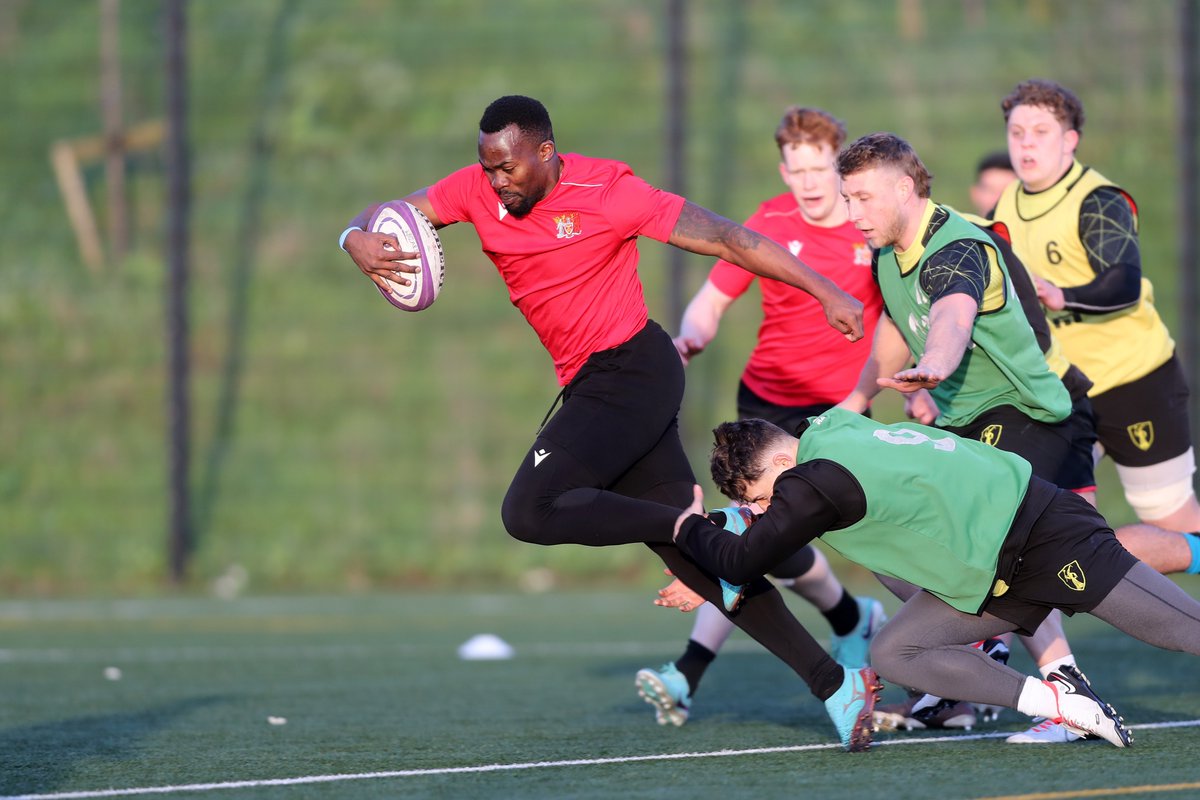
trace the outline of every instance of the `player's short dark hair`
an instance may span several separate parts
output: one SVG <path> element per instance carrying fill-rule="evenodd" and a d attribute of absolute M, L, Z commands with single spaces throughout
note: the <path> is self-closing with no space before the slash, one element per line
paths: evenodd
<path fill-rule="evenodd" d="M 912 178 L 917 197 L 929 198 L 932 176 L 912 147 L 906 140 L 890 132 L 876 132 L 859 138 L 839 154 L 836 165 L 842 177 L 882 166 L 894 167 Z"/>
<path fill-rule="evenodd" d="M 536 99 L 520 95 L 511 95 L 498 98 L 486 108 L 481 118 L 479 127 L 481 132 L 487 134 L 495 133 L 515 124 L 524 136 L 536 139 L 537 144 L 546 141 L 554 141 L 554 136 L 550 116 L 544 105 Z"/>
<path fill-rule="evenodd" d="M 1071 91 L 1057 82 L 1045 79 L 1031 79 L 1018 84 L 1002 101 L 1001 106 L 1006 124 L 1013 109 L 1020 105 L 1040 106 L 1050 111 L 1067 130 L 1074 130 L 1081 135 L 1085 117 L 1082 101 Z"/>
<path fill-rule="evenodd" d="M 713 429 L 714 443 L 710 456 L 710 470 L 714 484 L 727 498 L 743 503 L 746 486 L 761 477 L 766 467 L 764 456 L 766 450 L 772 443 L 788 440 L 788 434 L 777 426 L 765 420 L 755 418 L 722 423 Z"/>
<path fill-rule="evenodd" d="M 1010 171 L 1014 171 L 1009 153 L 1005 150 L 997 150 L 984 155 L 978 162 L 976 168 L 976 178 L 987 170 L 998 169 Z"/>

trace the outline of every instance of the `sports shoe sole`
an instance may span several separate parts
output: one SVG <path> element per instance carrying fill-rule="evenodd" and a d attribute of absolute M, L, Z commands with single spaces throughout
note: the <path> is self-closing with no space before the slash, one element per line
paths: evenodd
<path fill-rule="evenodd" d="M 872 741 L 872 737 L 875 730 L 874 711 L 880 693 L 884 687 L 874 670 L 868 667 L 863 669 L 864 679 L 864 691 L 866 698 L 862 709 L 857 716 L 851 734 L 849 743 L 846 749 L 850 752 L 863 752 L 869 749 Z"/>
<path fill-rule="evenodd" d="M 976 717 L 972 714 L 963 714 L 950 717 L 938 725 L 932 726 L 904 714 L 885 711 L 875 711 L 873 717 L 875 729 L 880 732 L 892 732 L 898 730 L 952 729 L 963 730 L 971 730 L 976 722 Z"/>
<path fill-rule="evenodd" d="M 635 681 L 639 696 L 655 709 L 656 721 L 660 726 L 670 724 L 677 727 L 682 726 L 687 720 L 689 714 L 688 709 L 680 706 L 672 697 L 669 691 L 658 675 L 653 670 L 643 669 L 637 673 Z"/>

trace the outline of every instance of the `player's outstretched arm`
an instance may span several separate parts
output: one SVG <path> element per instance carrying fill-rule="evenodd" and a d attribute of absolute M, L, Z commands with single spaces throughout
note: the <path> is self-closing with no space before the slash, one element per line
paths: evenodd
<path fill-rule="evenodd" d="M 670 244 L 695 253 L 722 258 L 760 276 L 775 279 L 805 291 L 822 303 L 829 324 L 854 342 L 863 336 L 862 303 L 844 291 L 832 281 L 816 272 L 772 240 L 696 204 L 686 202 L 668 240 Z"/>
<path fill-rule="evenodd" d="M 906 393 L 915 391 L 920 388 L 931 389 L 950 376 L 958 367 L 969 343 L 978 309 L 976 299 L 964 293 L 954 293 L 945 296 L 934 302 L 930 309 L 929 326 L 925 350 L 915 367 L 895 373 L 893 379 L 881 378 L 879 383 Z"/>
<path fill-rule="evenodd" d="M 418 266 L 401 263 L 402 261 L 416 258 L 419 254 L 400 250 L 395 235 L 372 232 L 365 230 L 379 203 L 365 209 L 352 220 L 343 235 L 342 246 L 362 272 L 385 292 L 390 291 L 385 279 L 389 279 L 406 286 L 411 282 L 405 275 L 417 272 Z M 427 195 L 427 189 L 422 189 L 401 199 L 416 207 L 428 218 L 436 229 L 446 226 L 436 215 Z"/>
<path fill-rule="evenodd" d="M 881 390 L 880 377 L 893 375 L 912 362 L 912 356 L 907 344 L 898 328 L 888 315 L 884 314 L 880 317 L 873 340 L 871 354 L 864 363 L 855 387 L 847 397 L 840 402 L 838 406 L 857 413 L 864 413 L 869 407 L 871 401 Z"/>
<path fill-rule="evenodd" d="M 680 334 L 673 340 L 685 366 L 693 356 L 703 351 L 715 336 L 719 327 L 720 319 L 735 299 L 718 289 L 710 280 L 706 280 L 685 309 L 680 325 Z"/>

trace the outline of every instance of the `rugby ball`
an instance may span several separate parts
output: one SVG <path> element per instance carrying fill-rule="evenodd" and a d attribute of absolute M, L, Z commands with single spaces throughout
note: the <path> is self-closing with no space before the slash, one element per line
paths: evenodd
<path fill-rule="evenodd" d="M 395 201 L 381 204 L 370 219 L 368 230 L 394 235 L 402 251 L 418 253 L 418 258 L 400 262 L 420 267 L 415 273 L 404 273 L 411 282 L 406 286 L 388 279 L 389 291 L 375 285 L 382 295 L 395 307 L 405 311 L 420 311 L 430 306 L 437 298 L 443 285 L 445 264 L 443 249 L 438 233 L 429 220 L 418 208 L 404 201 Z"/>

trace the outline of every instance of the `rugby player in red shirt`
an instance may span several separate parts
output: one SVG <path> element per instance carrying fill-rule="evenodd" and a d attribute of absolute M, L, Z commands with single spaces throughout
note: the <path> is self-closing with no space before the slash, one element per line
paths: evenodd
<path fill-rule="evenodd" d="M 821 301 L 828 323 L 852 342 L 863 336 L 862 304 L 768 238 L 641 180 L 625 163 L 558 152 L 549 115 L 541 102 L 524 96 L 505 96 L 488 105 L 479 123 L 478 162 L 404 197 L 439 227 L 461 221 L 474 224 L 484 252 L 498 268 L 511 296 L 552 357 L 562 390 L 562 406 L 538 433 L 509 488 L 500 514 L 510 536 L 533 543 L 601 546 L 645 542 L 681 580 L 709 601 L 722 602 L 718 579 L 681 554 L 669 537 L 674 517 L 692 502 L 693 474 L 679 437 L 677 417 L 684 387 L 682 363 L 669 335 L 649 317 L 638 273 L 637 236 L 646 236 L 698 254 L 721 258 L 761 276 L 799 287 Z M 760 577 L 747 586 L 734 622 L 797 672 L 830 712 L 847 749 L 862 749 L 868 743 L 877 679 L 869 669 L 849 670 L 834 662 L 789 611 L 772 583 Z M 343 234 L 342 245 L 363 273 L 381 286 L 385 277 L 402 283 L 415 268 L 397 262 L 416 255 L 400 250 L 393 236 L 362 231 L 375 207 L 364 210 Z"/>

